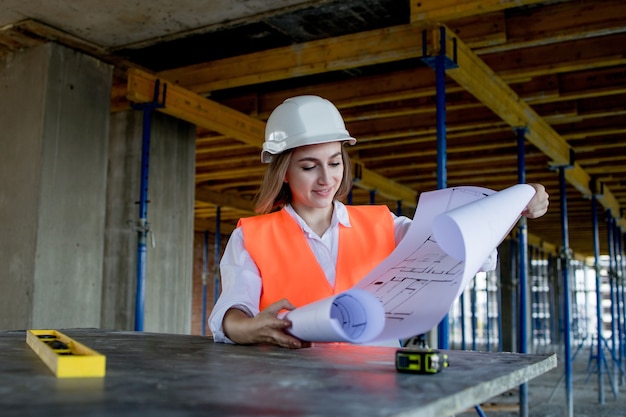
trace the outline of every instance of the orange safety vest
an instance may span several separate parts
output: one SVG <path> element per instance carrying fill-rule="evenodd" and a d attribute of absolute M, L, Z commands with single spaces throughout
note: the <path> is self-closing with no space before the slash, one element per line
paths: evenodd
<path fill-rule="evenodd" d="M 395 245 L 393 220 L 387 206 L 373 206 L 346 206 L 352 227 L 346 227 L 340 224 L 335 286 L 331 287 L 322 268 L 317 261 L 298 222 L 284 210 L 264 215 L 240 219 L 238 226 L 242 227 L 245 246 L 259 269 L 262 280 L 260 303 L 260 310 L 285 297 L 297 307 L 325 298 L 351 288 L 393 251 Z"/>

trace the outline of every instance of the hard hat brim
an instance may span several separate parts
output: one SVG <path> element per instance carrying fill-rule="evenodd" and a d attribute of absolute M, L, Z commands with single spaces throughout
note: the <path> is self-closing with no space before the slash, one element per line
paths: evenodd
<path fill-rule="evenodd" d="M 313 141 L 309 138 L 301 144 L 294 144 L 294 146 L 282 149 L 280 152 L 274 152 L 266 147 L 265 142 L 263 145 L 263 149 L 261 153 L 261 159 L 262 163 L 269 163 L 273 160 L 273 155 L 276 155 L 290 149 L 294 149 L 302 146 L 306 146 L 325 143 L 336 142 L 343 142 L 352 145 L 356 145 L 356 139 L 346 134 L 345 137 L 339 137 L 335 134 L 333 135 L 329 135 L 326 137 L 318 137 Z"/>

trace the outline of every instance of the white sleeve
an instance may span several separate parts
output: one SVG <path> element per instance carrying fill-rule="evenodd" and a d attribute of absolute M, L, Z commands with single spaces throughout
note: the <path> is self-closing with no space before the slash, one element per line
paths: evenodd
<path fill-rule="evenodd" d="M 221 293 L 213 308 L 208 321 L 215 342 L 234 343 L 224 335 L 222 324 L 225 313 L 231 308 L 236 307 L 252 317 L 259 313 L 259 304 L 262 285 L 259 270 L 244 245 L 242 229 L 237 227 L 232 233 L 226 246 L 225 251 L 220 263 Z"/>
<path fill-rule="evenodd" d="M 413 220 L 405 216 L 397 216 L 395 213 L 391 212 L 392 216 L 394 220 L 395 246 L 396 244 L 396 247 L 406 234 Z"/>

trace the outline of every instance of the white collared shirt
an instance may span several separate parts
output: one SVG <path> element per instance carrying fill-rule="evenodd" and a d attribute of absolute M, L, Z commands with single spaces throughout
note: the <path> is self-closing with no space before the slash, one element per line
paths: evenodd
<path fill-rule="evenodd" d="M 259 270 L 245 246 L 242 229 L 237 227 L 230 236 L 220 263 L 220 271 L 222 287 L 221 294 L 213 308 L 209 320 L 209 326 L 215 341 L 220 342 L 232 343 L 223 333 L 222 324 L 223 318 L 227 310 L 234 307 L 242 310 L 252 317 L 259 313 L 259 302 L 262 286 Z M 300 225 L 308 243 L 318 262 L 324 271 L 330 284 L 334 287 L 338 247 L 339 225 L 351 227 L 347 209 L 343 203 L 335 200 L 333 213 L 330 226 L 320 238 L 295 211 L 289 204 L 285 209 Z M 404 216 L 397 216 L 390 211 L 394 224 L 395 241 L 396 245 L 402 240 L 411 224 L 412 220 Z M 483 266 L 483 270 L 495 269 L 497 258 L 497 253 L 493 253 Z"/>

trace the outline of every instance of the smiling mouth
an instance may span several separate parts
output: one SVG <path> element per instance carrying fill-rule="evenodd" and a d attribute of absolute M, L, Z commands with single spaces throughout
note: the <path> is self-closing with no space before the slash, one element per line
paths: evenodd
<path fill-rule="evenodd" d="M 332 190 L 330 189 L 327 189 L 323 190 L 316 190 L 313 192 L 319 195 L 325 195 L 330 194 Z"/>

